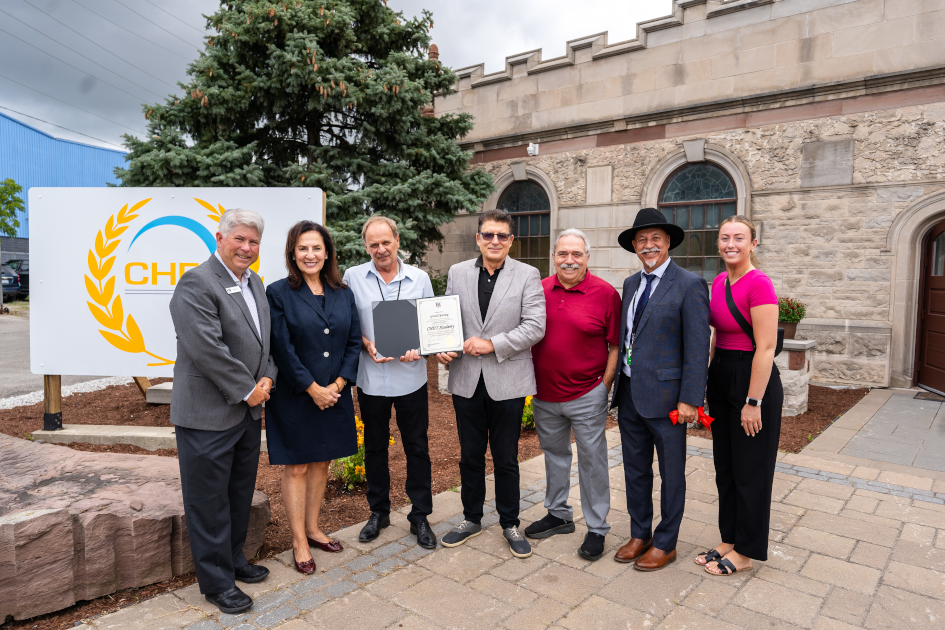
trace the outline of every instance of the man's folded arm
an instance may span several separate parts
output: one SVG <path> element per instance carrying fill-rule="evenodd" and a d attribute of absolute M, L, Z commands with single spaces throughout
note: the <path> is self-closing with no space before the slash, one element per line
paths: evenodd
<path fill-rule="evenodd" d="M 244 401 L 255 388 L 256 381 L 246 365 L 234 357 L 224 343 L 217 305 L 210 290 L 196 274 L 184 274 L 180 279 L 170 303 L 170 311 L 178 338 L 201 374 L 216 385 L 231 406 Z"/>

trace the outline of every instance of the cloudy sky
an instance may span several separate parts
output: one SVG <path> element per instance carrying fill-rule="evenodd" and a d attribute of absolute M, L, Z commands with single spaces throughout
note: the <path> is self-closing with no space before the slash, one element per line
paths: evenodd
<path fill-rule="evenodd" d="M 180 94 L 175 84 L 186 79 L 185 68 L 201 49 L 205 14 L 212 14 L 220 4 L 217 0 L 0 0 L 0 111 L 58 137 L 113 148 L 121 144 L 122 133 L 141 135 L 146 127 L 140 104 L 158 102 L 169 93 Z M 388 0 L 388 5 L 410 17 L 428 7 L 434 14 L 433 42 L 438 45 L 442 61 L 455 69 L 484 62 L 487 73 L 503 69 L 505 56 L 542 47 L 544 59 L 563 55 L 566 41 L 608 30 L 610 43 L 634 38 L 636 22 L 670 14 L 671 0 L 499 0 Z"/>

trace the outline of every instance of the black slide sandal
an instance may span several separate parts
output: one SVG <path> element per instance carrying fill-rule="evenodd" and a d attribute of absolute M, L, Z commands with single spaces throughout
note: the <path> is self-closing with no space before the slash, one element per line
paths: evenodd
<path fill-rule="evenodd" d="M 704 567 L 710 562 L 719 560 L 723 556 L 717 550 L 713 549 L 713 550 L 708 551 L 698 554 L 694 562 L 698 565 Z M 698 560 L 700 558 L 705 558 L 705 563 L 699 563 Z"/>

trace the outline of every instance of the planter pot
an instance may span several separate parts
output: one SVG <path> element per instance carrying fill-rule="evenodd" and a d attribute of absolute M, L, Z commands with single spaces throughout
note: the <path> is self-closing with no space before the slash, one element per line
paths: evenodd
<path fill-rule="evenodd" d="M 794 339 L 796 334 L 797 324 L 796 322 L 792 323 L 788 322 L 779 322 L 777 326 L 784 329 L 784 339 Z"/>

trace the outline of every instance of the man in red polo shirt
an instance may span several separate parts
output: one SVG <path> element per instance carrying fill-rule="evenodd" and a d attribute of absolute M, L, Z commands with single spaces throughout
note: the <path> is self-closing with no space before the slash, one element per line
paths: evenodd
<path fill-rule="evenodd" d="M 605 432 L 610 388 L 613 382 L 618 361 L 621 300 L 616 290 L 607 282 L 588 272 L 590 250 L 585 234 L 576 228 L 560 232 L 554 247 L 555 275 L 543 279 L 547 318 L 545 337 L 532 348 L 538 392 L 533 399 L 535 425 L 545 458 L 546 484 L 545 506 L 549 514 L 524 529 L 526 536 L 537 539 L 575 531 L 572 508 L 568 503 L 572 454 L 570 437 L 573 430 L 577 447 L 581 503 L 588 532 L 578 554 L 589 560 L 597 560 L 603 554 L 605 537 L 610 528 L 606 520 L 610 508 L 609 473 Z"/>

